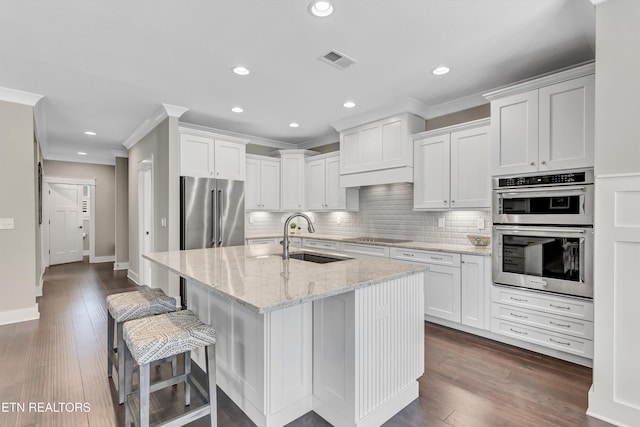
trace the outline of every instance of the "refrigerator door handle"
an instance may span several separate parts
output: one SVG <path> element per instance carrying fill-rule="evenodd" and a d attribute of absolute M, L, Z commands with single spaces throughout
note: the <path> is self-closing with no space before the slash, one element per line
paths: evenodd
<path fill-rule="evenodd" d="M 216 247 L 216 236 L 215 219 L 217 206 L 216 191 L 214 188 L 212 191 L 211 189 L 211 201 L 212 205 L 211 218 L 211 230 L 212 236 L 211 240 L 210 247 Z"/>
<path fill-rule="evenodd" d="M 218 247 L 222 247 L 223 242 L 222 241 L 222 215 L 223 207 L 222 205 L 224 197 L 223 196 L 223 189 L 219 189 L 218 192 L 218 199 L 217 214 L 218 236 L 217 234 L 218 240 Z"/>

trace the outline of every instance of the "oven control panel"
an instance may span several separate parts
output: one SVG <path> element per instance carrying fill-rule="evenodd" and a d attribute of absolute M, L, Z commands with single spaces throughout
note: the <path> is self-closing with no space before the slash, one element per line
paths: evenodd
<path fill-rule="evenodd" d="M 561 173 L 529 176 L 518 176 L 494 178 L 494 188 L 527 187 L 558 185 L 593 184 L 593 171 L 574 171 Z"/>

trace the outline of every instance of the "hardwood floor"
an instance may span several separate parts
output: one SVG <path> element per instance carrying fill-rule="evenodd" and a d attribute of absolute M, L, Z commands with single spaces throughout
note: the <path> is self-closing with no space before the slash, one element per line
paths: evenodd
<path fill-rule="evenodd" d="M 113 272 L 111 263 L 91 264 L 85 262 L 50 267 L 45 275 L 44 296 L 39 298 L 40 320 L 0 326 L 0 427 L 17 426 L 119 426 L 123 424 L 123 409 L 117 402 L 117 393 L 112 381 L 106 377 L 106 295 L 135 287 L 126 277 L 126 271 Z M 591 384 L 591 369 L 586 368 L 431 324 L 425 324 L 425 374 L 420 380 L 420 396 L 384 426 L 481 427 L 522 426 L 586 426 L 597 427 L 610 425 L 585 415 L 588 390 Z M 181 410 L 182 387 L 161 390 L 152 396 L 153 418 L 174 414 Z M 218 394 L 219 426 L 250 426 L 254 425 L 219 389 Z M 289 426 L 330 426 L 321 418 L 312 412 L 293 422 Z M 62 403 L 89 404 L 91 411 L 79 412 L 60 411 Z M 38 403 L 59 405 L 37 411 L 29 411 L 29 404 Z M 165 375 L 169 367 L 161 367 L 154 375 Z M 204 427 L 209 420 L 203 419 L 191 425 Z M 20 410 L 17 404 L 25 404 L 25 411 Z"/>

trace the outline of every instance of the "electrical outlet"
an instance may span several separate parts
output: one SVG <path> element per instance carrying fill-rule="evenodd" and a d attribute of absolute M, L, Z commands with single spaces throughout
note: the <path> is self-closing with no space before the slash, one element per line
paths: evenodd
<path fill-rule="evenodd" d="M 161 226 L 163 227 L 167 227 L 167 221 L 166 217 L 162 217 L 161 220 Z"/>
<path fill-rule="evenodd" d="M 14 222 L 14 218 L 0 218 L 0 229 L 14 229 L 15 227 Z"/>
<path fill-rule="evenodd" d="M 253 224 L 255 223 L 255 219 L 254 215 L 250 215 L 249 218 L 249 224 Z"/>
<path fill-rule="evenodd" d="M 445 219 L 444 217 L 440 217 L 439 219 L 438 217 L 438 228 L 444 229 L 445 227 Z"/>
<path fill-rule="evenodd" d="M 341 217 L 339 216 L 337 216 L 336 223 L 337 225 L 341 225 Z"/>
<path fill-rule="evenodd" d="M 485 222 L 483 218 L 479 218 L 477 219 L 476 228 L 479 230 L 483 230 L 485 227 Z"/>

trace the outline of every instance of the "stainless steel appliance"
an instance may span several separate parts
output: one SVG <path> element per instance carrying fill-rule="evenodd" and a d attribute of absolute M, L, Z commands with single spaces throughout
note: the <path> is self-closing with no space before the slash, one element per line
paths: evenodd
<path fill-rule="evenodd" d="M 205 178 L 181 177 L 181 249 L 196 249 L 229 246 L 244 245 L 244 182 Z M 186 294 L 182 280 L 180 290 L 183 306 L 186 306 Z"/>
<path fill-rule="evenodd" d="M 508 285 L 589 298 L 593 297 L 593 170 L 575 170 L 556 174 L 494 178 L 493 233 L 493 281 L 497 284 Z"/>

